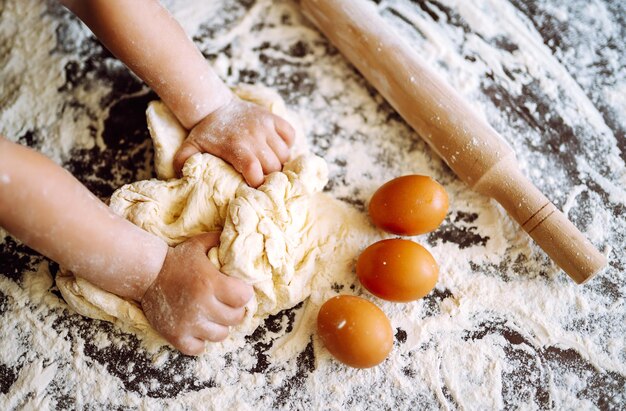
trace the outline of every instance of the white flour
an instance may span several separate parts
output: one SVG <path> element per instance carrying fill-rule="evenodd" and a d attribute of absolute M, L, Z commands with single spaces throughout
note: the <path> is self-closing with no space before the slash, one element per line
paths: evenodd
<path fill-rule="evenodd" d="M 619 50 L 600 46 L 623 33 L 606 4 L 596 1 L 547 6 L 537 2 L 561 28 L 546 44 L 534 26 L 544 24 L 546 16 L 534 23 L 505 0 L 414 2 L 402 0 L 381 1 L 380 12 L 420 50 L 420 54 L 466 96 L 515 149 L 523 170 L 609 257 L 611 268 L 587 285 L 578 287 L 554 266 L 498 205 L 466 188 L 329 45 L 288 1 L 165 2 L 228 84 L 256 81 L 277 89 L 304 120 L 310 148 L 330 163 L 329 193 L 362 209 L 379 184 L 404 173 L 430 174 L 444 185 L 450 197 L 450 214 L 438 232 L 415 238 L 429 249 L 440 265 L 440 279 L 434 294 L 412 304 L 396 304 L 379 301 L 362 290 L 354 276 L 338 274 L 336 289 L 314 290 L 313 301 L 336 292 L 364 294 L 389 315 L 397 337 L 390 358 L 380 366 L 369 370 L 351 370 L 333 361 L 312 333 L 316 312 L 306 305 L 269 321 L 240 349 L 226 358 L 185 358 L 171 350 L 148 356 L 136 339 L 108 325 L 69 315 L 64 302 L 53 293 L 53 280 L 47 263 L 34 257 L 31 264 L 14 264 L 24 269 L 23 275 L 0 275 L 0 393 L 1 408 L 129 407 L 134 408 L 286 409 L 547 408 L 619 408 L 625 403 L 626 347 L 626 309 L 624 302 L 626 175 L 616 130 L 626 128 L 626 76 Z M 127 73 L 121 63 L 103 57 L 96 69 L 86 64 L 99 50 L 88 31 L 51 1 L 0 1 L 0 134 L 32 144 L 61 164 L 72 159 L 78 149 L 105 148 L 105 122 L 116 102 L 142 95 L 147 89 L 120 86 L 109 79 Z M 616 84 L 602 83 L 592 65 L 600 52 Z M 115 185 L 146 177 L 141 170 L 132 176 L 112 176 Z M 78 64 L 80 78 L 74 82 L 65 81 L 73 72 L 64 67 Z M 7 256 L 12 252 L 12 239 L 0 244 Z M 584 35 L 585 46 L 576 46 L 575 32 Z M 573 132 L 559 141 L 556 129 Z M 2 374 L 13 383 L 5 391 Z"/>

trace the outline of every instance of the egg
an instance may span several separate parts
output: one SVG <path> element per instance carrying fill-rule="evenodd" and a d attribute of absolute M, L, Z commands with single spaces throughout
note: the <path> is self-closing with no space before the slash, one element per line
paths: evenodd
<path fill-rule="evenodd" d="M 324 345 L 335 358 L 346 365 L 357 368 L 368 368 L 380 364 L 389 354 L 393 345 L 393 337 L 391 325 L 389 320 L 383 311 L 370 301 L 359 297 L 347 295 L 340 295 L 327 300 L 320 308 L 317 319 L 317 332 Z"/>
<path fill-rule="evenodd" d="M 388 232 L 399 235 L 419 235 L 436 229 L 441 223 L 445 217 L 448 209 L 448 196 L 444 188 L 430 177 L 419 175 L 406 175 L 392 180 L 384 184 L 375 192 L 370 201 L 369 208 L 369 215 L 376 226 Z"/>
<path fill-rule="evenodd" d="M 422 246 L 412 241 L 403 239 L 388 239 L 374 243 L 363 251 L 358 258 L 356 268 L 357 275 L 362 285 L 375 296 L 389 301 L 400 302 L 409 302 L 426 296 L 434 287 L 438 278 L 438 266 L 432 255 Z"/>

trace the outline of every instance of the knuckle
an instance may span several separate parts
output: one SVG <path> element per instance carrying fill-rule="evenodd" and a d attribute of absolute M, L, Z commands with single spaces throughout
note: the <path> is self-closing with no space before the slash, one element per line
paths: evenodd
<path fill-rule="evenodd" d="M 275 120 L 274 116 L 270 114 L 269 115 L 263 116 L 262 123 L 263 126 L 269 129 L 273 129 L 274 128 Z"/>
<path fill-rule="evenodd" d="M 257 166 L 257 159 L 253 157 L 250 157 L 252 158 L 246 160 L 246 161 L 242 166 L 242 170 L 244 174 L 252 174 L 256 173 L 258 169 Z"/>
<path fill-rule="evenodd" d="M 248 153 L 249 153 L 247 141 L 243 138 L 237 138 L 230 141 L 229 140 L 229 144 L 232 148 L 235 153 L 241 153 L 242 156 Z M 243 129 L 243 133 L 248 133 L 247 130 Z"/>
<path fill-rule="evenodd" d="M 264 123 L 260 125 L 262 126 L 262 128 L 258 128 L 255 132 L 253 136 L 254 141 L 257 145 L 261 145 L 266 143 L 271 129 L 267 128 L 267 127 Z"/>
<path fill-rule="evenodd" d="M 243 143 L 239 143 L 233 146 L 232 155 L 235 164 L 242 167 L 254 161 L 255 157 L 248 147 L 242 144 Z"/>
<path fill-rule="evenodd" d="M 242 156 L 242 166 L 248 168 L 253 167 L 255 164 L 257 160 L 256 156 L 249 152 L 246 153 L 246 154 Z"/>
<path fill-rule="evenodd" d="M 199 282 L 194 289 L 193 293 L 194 301 L 199 303 L 209 301 L 215 298 L 215 286 L 214 281 L 210 273 L 204 273 L 201 275 L 199 275 Z"/>

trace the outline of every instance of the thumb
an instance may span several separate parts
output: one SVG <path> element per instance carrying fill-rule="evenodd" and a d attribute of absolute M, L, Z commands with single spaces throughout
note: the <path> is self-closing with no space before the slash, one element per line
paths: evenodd
<path fill-rule="evenodd" d="M 185 140 L 174 156 L 173 160 L 173 164 L 174 170 L 178 176 L 180 176 L 184 164 L 188 158 L 200 151 L 196 146 L 189 142 Z"/>
<path fill-rule="evenodd" d="M 214 232 L 209 232 L 200 234 L 193 237 L 192 240 L 204 248 L 205 254 L 213 247 L 219 244 L 221 232 L 217 231 L 212 231 Z"/>

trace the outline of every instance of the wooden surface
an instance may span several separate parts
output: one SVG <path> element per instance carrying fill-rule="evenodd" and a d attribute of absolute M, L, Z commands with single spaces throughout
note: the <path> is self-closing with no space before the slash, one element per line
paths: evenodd
<path fill-rule="evenodd" d="M 304 0 L 300 2 L 304 13 L 325 35 L 429 145 L 468 186 L 485 195 L 497 200 L 557 264 L 578 284 L 589 280 L 606 266 L 606 259 L 564 215 L 520 172 L 514 152 L 501 136 L 440 76 L 423 61 L 421 56 L 378 13 L 377 9 L 367 1 L 339 0 Z"/>
<path fill-rule="evenodd" d="M 214 15 L 198 16 L 175 1 L 167 3 L 184 19 L 195 22 L 187 28 L 202 51 L 229 83 L 260 82 L 278 90 L 290 106 L 305 116 L 311 150 L 327 159 L 332 177 L 326 191 L 362 210 L 378 184 L 401 173 L 430 173 L 452 193 L 450 213 L 439 230 L 420 238 L 440 260 L 466 259 L 464 274 L 455 275 L 452 263 L 444 267 L 437 290 L 412 306 L 420 322 L 443 320 L 451 306 L 462 303 L 468 282 L 483 282 L 511 289 L 553 290 L 552 297 L 567 289 L 570 302 L 559 301 L 570 313 L 558 323 L 569 337 L 538 343 L 530 321 L 550 323 L 540 308 L 551 304 L 528 294 L 532 315 L 511 315 L 488 306 L 495 294 L 484 295 L 484 309 L 470 326 L 448 336 L 468 355 L 478 347 L 497 348 L 498 358 L 493 362 L 500 385 L 492 392 L 493 408 L 570 409 L 623 409 L 626 405 L 625 355 L 611 351 L 611 341 L 623 341 L 626 319 L 624 163 L 626 156 L 624 89 L 626 14 L 623 2 L 613 0 L 556 2 L 533 0 L 477 1 L 490 17 L 487 21 L 470 20 L 461 1 L 377 1 L 379 13 L 425 56 L 425 61 L 464 95 L 516 151 L 524 173 L 561 208 L 568 207 L 568 217 L 608 255 L 608 270 L 574 292 L 570 281 L 527 241 L 496 207 L 466 187 L 344 59 L 303 17 L 293 1 L 224 0 Z M 228 357 L 217 369 L 197 372 L 195 359 L 170 353 L 165 365 L 156 365 L 136 338 L 107 323 L 84 318 L 69 311 L 51 283 L 40 293 L 37 279 L 56 274 L 58 267 L 6 235 L 0 243 L 0 346 L 11 348 L 0 363 L 0 400 L 18 408 L 29 402 L 56 408 L 212 407 L 222 391 L 220 375 L 242 390 L 228 399 L 243 398 L 249 408 L 438 409 L 474 409 L 471 393 L 457 391 L 441 368 L 447 351 L 427 343 L 408 348 L 419 337 L 418 326 L 396 324 L 393 357 L 366 377 L 320 362 L 311 342 L 284 364 L 272 364 L 268 352 L 279 337 L 291 332 L 301 305 L 270 318 L 245 342 L 251 363 Z M 1 67 L 0 133 L 49 154 L 56 134 L 82 127 L 86 130 L 59 161 L 103 200 L 122 184 L 150 177 L 152 153 L 143 112 L 154 96 L 54 2 L 25 1 L 20 4 L 37 10 L 15 12 L 16 1 L 0 1 L 1 26 L 49 34 L 54 45 L 50 50 L 31 49 L 8 38 L 12 30 L 0 31 L 0 62 L 13 62 Z M 62 76 L 62 84 L 39 82 L 41 101 L 32 105 L 51 104 L 58 120 L 50 124 L 36 117 L 26 118 L 8 97 L 19 79 L 47 79 L 33 64 L 25 65 L 20 78 L 12 59 L 43 55 Z M 506 11 L 530 33 L 529 45 L 490 30 Z M 352 392 L 331 391 L 323 383 L 341 375 Z M 259 12 L 240 37 L 228 35 L 252 11 Z M 236 42 L 241 38 L 251 42 L 271 31 L 281 33 L 276 40 L 248 46 Z M 438 355 L 440 368 L 417 360 L 428 350 Z M 22 27 L 4 17 L 13 13 L 29 17 Z M 491 261 L 470 257 L 484 248 L 494 254 Z M 471 364 L 460 363 L 450 376 L 472 372 Z M 546 59 L 519 60 L 522 48 Z M 493 245 L 500 231 L 510 246 Z M 93 383 L 110 383 L 112 395 Z M 351 383 L 351 378 L 365 378 L 366 384 Z M 598 347 L 596 356 L 588 358 L 590 347 Z M 428 374 L 444 375 L 434 384 Z M 263 393 L 251 400 L 252 387 Z M 203 403 L 192 400 L 205 391 Z M 273 381 L 276 372 L 287 377 Z M 102 344 L 102 336 L 115 342 Z"/>

